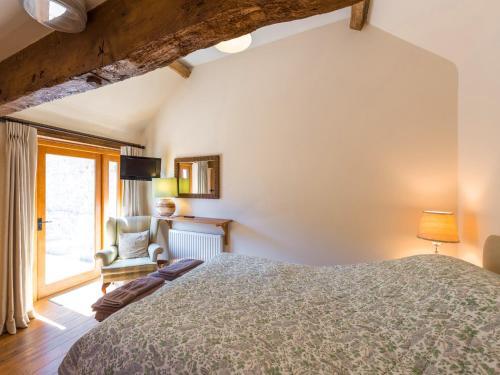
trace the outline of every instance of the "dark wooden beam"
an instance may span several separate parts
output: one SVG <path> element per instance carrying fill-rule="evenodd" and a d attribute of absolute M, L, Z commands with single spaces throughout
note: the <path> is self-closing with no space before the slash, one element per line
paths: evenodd
<path fill-rule="evenodd" d="M 280 0 L 108 0 L 89 12 L 87 29 L 79 34 L 52 33 L 0 63 L 0 116 L 119 81 L 163 67 L 194 51 L 211 46 L 221 41 L 240 36 L 267 25 L 299 19 L 336 10 L 354 5 L 360 0 L 302 0 L 298 1 Z"/>
<path fill-rule="evenodd" d="M 370 4 L 370 0 L 363 0 L 358 3 L 353 5 L 351 9 L 351 13 L 350 28 L 356 30 L 361 31 L 363 28 L 367 20 L 369 9 Z"/>
<path fill-rule="evenodd" d="M 76 131 L 61 128 L 30 121 L 22 120 L 16 118 L 4 116 L 6 117 L 0 117 L 0 124 L 3 124 L 7 121 L 11 121 L 35 128 L 37 129 L 37 134 L 41 137 L 66 141 L 116 149 L 120 149 L 121 146 L 131 146 L 143 149 L 146 149 L 143 145 L 131 143 L 105 137 L 98 136 Z"/>

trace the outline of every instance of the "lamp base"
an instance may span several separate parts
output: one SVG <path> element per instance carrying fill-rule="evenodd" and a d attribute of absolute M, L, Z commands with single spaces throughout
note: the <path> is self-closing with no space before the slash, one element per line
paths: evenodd
<path fill-rule="evenodd" d="M 433 246 L 434 246 L 435 254 L 439 254 L 439 247 L 443 244 L 439 242 L 432 242 Z"/>
<path fill-rule="evenodd" d="M 165 198 L 158 199 L 158 200 L 156 204 L 156 208 L 158 215 L 163 216 L 171 216 L 175 213 L 176 209 L 176 207 L 175 202 L 171 199 Z"/>

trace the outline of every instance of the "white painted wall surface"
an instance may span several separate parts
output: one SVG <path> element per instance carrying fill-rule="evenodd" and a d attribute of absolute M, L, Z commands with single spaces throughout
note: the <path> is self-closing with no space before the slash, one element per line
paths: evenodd
<path fill-rule="evenodd" d="M 231 232 L 231 250 L 235 252 L 310 264 L 332 264 L 395 258 L 431 251 L 430 244 L 415 237 L 421 210 L 429 208 L 455 210 L 457 199 L 457 72 L 454 65 L 437 56 L 413 46 L 374 27 L 368 27 L 362 33 L 351 31 L 343 21 L 198 67 L 170 98 L 146 133 L 148 153 L 165 159 L 168 175 L 173 175 L 174 157 L 213 154 L 222 154 L 222 200 L 178 199 L 179 213 L 235 219 Z M 444 253 L 456 255 L 456 246 L 444 246 Z"/>

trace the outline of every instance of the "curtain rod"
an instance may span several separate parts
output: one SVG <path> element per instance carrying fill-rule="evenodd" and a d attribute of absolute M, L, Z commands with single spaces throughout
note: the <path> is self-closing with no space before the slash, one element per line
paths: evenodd
<path fill-rule="evenodd" d="M 138 148 L 145 149 L 145 146 L 128 142 L 118 140 L 71 130 L 25 120 L 21 120 L 13 117 L 5 116 L 0 117 L 0 122 L 10 121 L 19 123 L 26 126 L 30 126 L 39 130 L 39 135 L 58 138 L 56 137 L 60 135 L 62 139 L 77 141 L 84 143 L 89 143 L 84 141 L 95 141 L 95 144 L 101 145 L 114 148 L 118 148 L 121 146 L 130 146 Z"/>

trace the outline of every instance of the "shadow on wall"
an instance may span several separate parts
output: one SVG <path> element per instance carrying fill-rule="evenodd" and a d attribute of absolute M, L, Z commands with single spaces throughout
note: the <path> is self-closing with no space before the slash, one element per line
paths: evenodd
<path fill-rule="evenodd" d="M 222 199 L 214 201 L 192 199 L 181 203 L 180 213 L 234 219 L 230 246 L 234 252 L 312 264 L 348 263 L 397 257 L 429 252 L 425 242 L 415 238 L 421 211 L 427 209 L 456 211 L 457 193 L 457 69 L 449 62 L 369 25 L 363 32 L 354 32 L 342 21 L 197 67 L 192 75 L 165 104 L 148 134 L 148 151 L 154 155 L 168 155 L 167 172 L 172 175 L 174 157 L 182 155 L 222 154 Z M 456 247 L 446 249 L 450 255 L 456 255 Z"/>

